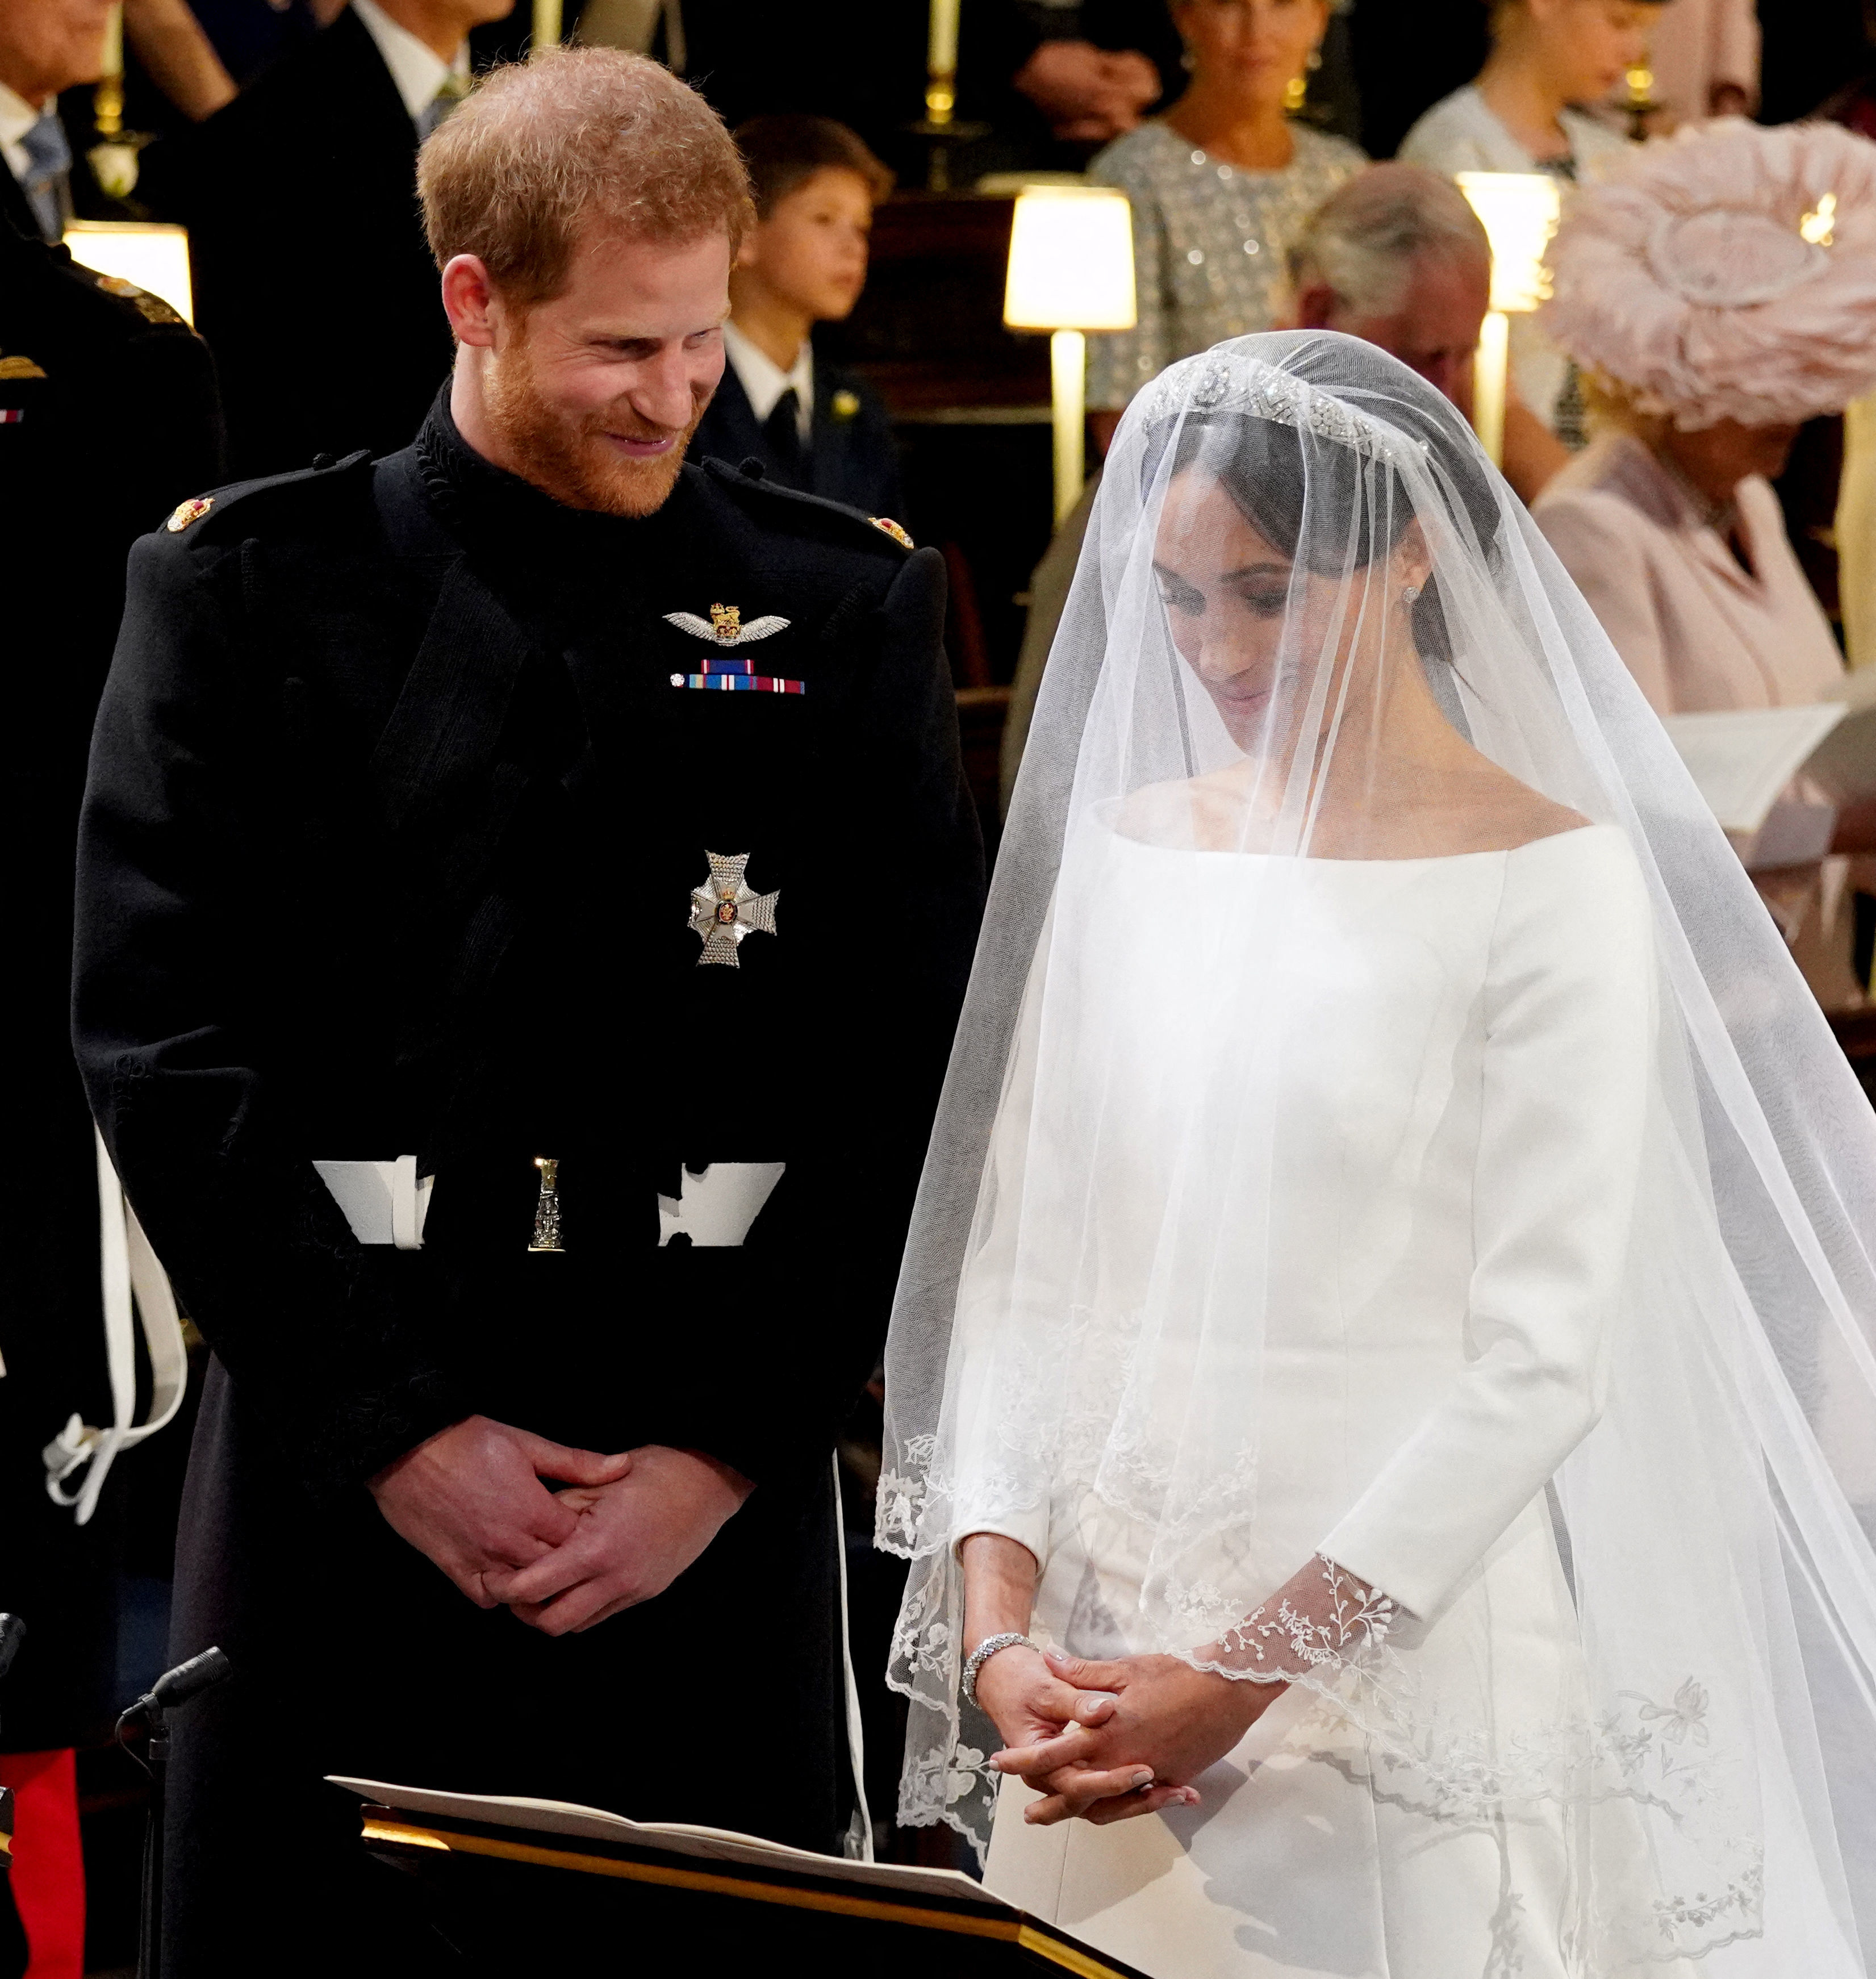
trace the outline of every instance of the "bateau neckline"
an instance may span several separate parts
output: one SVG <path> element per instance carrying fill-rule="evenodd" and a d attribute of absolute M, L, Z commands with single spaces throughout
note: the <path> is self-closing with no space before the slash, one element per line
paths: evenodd
<path fill-rule="evenodd" d="M 1158 845 L 1107 825 L 1103 827 L 1111 840 L 1146 851 L 1209 858 L 1271 862 L 1278 860 L 1319 869 L 1337 867 L 1367 870 L 1452 865 L 1469 861 L 1504 859 L 1562 840 L 1618 830 L 1615 826 L 1592 822 L 1530 840 L 1513 847 L 1397 859 L 1347 859 L 1249 851 L 1234 851 L 1219 848 Z"/>

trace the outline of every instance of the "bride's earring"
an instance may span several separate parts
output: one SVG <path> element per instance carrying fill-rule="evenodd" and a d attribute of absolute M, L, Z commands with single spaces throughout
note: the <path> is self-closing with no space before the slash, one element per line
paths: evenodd
<path fill-rule="evenodd" d="M 1417 601 L 1422 594 L 1421 586 L 1415 584 L 1410 584 L 1404 587 L 1401 595 L 1403 602 L 1410 605 Z"/>
<path fill-rule="evenodd" d="M 1196 67 L 1195 59 L 1189 47 L 1182 48 L 1178 63 L 1184 71 L 1192 72 Z"/>

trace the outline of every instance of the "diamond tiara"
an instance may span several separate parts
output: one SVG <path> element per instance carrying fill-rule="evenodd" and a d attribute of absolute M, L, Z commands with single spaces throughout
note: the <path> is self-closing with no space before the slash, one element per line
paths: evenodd
<path fill-rule="evenodd" d="M 1199 411 L 1240 410 L 1304 431 L 1371 459 L 1394 465 L 1423 461 L 1427 451 L 1424 444 L 1289 373 L 1257 360 L 1230 362 L 1207 353 L 1171 366 L 1156 384 L 1150 414 L 1155 418 L 1175 416 L 1188 408 Z"/>

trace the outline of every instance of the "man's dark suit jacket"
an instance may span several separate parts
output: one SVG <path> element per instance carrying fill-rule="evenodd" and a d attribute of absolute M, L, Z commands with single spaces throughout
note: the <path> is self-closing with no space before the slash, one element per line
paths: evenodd
<path fill-rule="evenodd" d="M 287 56 L 207 122 L 151 148 L 145 155 L 138 194 L 160 215 L 190 228 L 197 325 L 216 354 L 228 422 L 230 472 L 242 479 L 307 466 L 317 453 L 392 452 L 417 428 L 452 360 L 452 345 L 419 214 L 415 183 L 416 129 L 366 28 L 347 9 L 331 26 Z"/>
<path fill-rule="evenodd" d="M 221 494 L 205 519 L 137 546 L 124 628 L 96 733 L 81 840 L 75 1032 L 93 1104 L 143 1223 L 217 1357 L 203 1403 L 178 1561 L 177 1655 L 219 1641 L 243 1677 L 191 1706 L 171 1773 L 171 1968 L 200 1978 L 251 1970 L 254 1905 L 303 1921 L 316 1971 L 396 1950 L 363 1916 L 356 1818 L 319 1778 L 333 1771 L 566 1798 L 833 1847 L 843 1793 L 832 1448 L 878 1353 L 908 1210 L 973 940 L 982 864 L 941 645 L 943 568 L 847 511 L 714 467 L 687 466 L 665 509 L 638 522 L 566 510 L 472 454 L 439 403 L 415 448 Z M 595 1450 L 658 1443 L 709 1451 L 757 1482 L 747 1505 L 667 1594 L 559 1642 L 472 1605 L 383 1523 L 363 1481 L 438 1428 L 472 1412 Z M 414 1155 L 436 1178 L 420 1251 L 360 1245 L 311 1163 Z M 786 1171 L 741 1248 L 660 1247 L 659 1199 L 715 1162 L 785 1162 Z M 703 964 L 692 900 L 711 854 L 747 857 L 747 885 L 778 894 L 775 933 L 749 934 L 734 967 Z M 558 1160 L 565 1252 L 531 1252 L 540 1155 Z M 805 692 L 698 691 L 707 665 L 745 659 Z M 713 604 L 787 624 L 737 648 L 710 632 Z M 761 1731 L 708 1701 L 719 1679 L 760 1692 Z"/>
<path fill-rule="evenodd" d="M 897 450 L 889 416 L 880 398 L 858 374 L 823 360 L 817 353 L 815 362 L 815 400 L 809 446 L 797 472 L 771 448 L 733 366 L 726 363 L 722 380 L 691 444 L 693 459 L 716 458 L 735 466 L 750 458 L 761 462 L 766 479 L 875 515 L 902 520 L 905 513 Z"/>

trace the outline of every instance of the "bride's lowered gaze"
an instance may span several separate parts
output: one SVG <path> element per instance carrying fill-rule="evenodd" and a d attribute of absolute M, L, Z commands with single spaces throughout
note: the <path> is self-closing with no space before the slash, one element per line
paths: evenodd
<path fill-rule="evenodd" d="M 1870 1433 L 1876 1125 L 1737 864 L 1590 614 L 1451 407 L 1403 366 L 1353 340 L 1320 333 L 1247 338 L 1177 366 L 1131 408 L 1115 446 L 1032 734 L 894 1315 L 880 1539 L 913 1561 L 892 1676 L 912 1701 L 902 1819 L 948 1819 L 986 1845 L 992 1887 L 1148 1973 L 1461 1979 L 1656 1971 L 1856 1975 L 1876 1772 L 1876 1566 L 1853 1508 L 1871 1482 L 1832 1459 Z"/>

